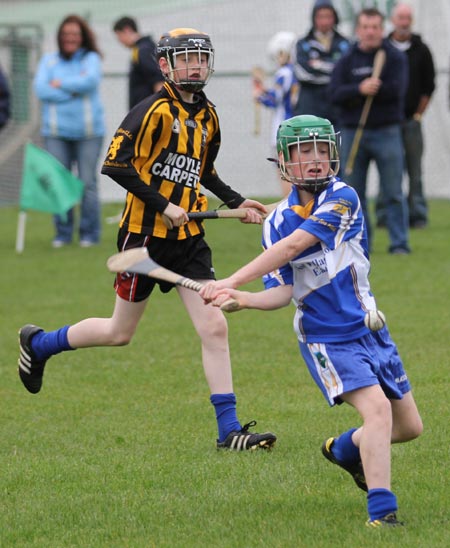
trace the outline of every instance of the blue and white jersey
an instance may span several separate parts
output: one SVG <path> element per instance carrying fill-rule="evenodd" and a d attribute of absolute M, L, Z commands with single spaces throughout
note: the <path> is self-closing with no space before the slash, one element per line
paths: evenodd
<path fill-rule="evenodd" d="M 269 248 L 278 241 L 300 228 L 318 237 L 321 241 L 305 251 L 281 268 L 263 277 L 266 289 L 279 285 L 293 284 L 293 301 L 297 308 L 294 320 L 294 328 L 300 342 L 342 342 L 356 339 L 370 332 L 363 323 L 366 310 L 377 308 L 370 287 L 368 279 L 370 267 L 368 253 L 366 228 L 360 202 L 355 190 L 335 177 L 323 192 L 315 197 L 305 206 L 300 205 L 297 189 L 293 187 L 292 193 L 267 217 L 264 223 L 262 241 L 264 248 Z"/>
<path fill-rule="evenodd" d="M 296 100 L 298 85 L 294 73 L 292 64 L 287 64 L 278 68 L 274 75 L 274 80 L 273 87 L 265 91 L 258 99 L 262 104 L 269 108 L 273 109 L 270 144 L 276 149 L 276 138 L 279 125 L 285 120 L 293 116 L 293 105 Z"/>

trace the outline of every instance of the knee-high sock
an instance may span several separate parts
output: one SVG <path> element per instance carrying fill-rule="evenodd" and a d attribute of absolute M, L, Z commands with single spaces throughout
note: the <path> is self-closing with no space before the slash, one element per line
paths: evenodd
<path fill-rule="evenodd" d="M 240 431 L 242 428 L 237 417 L 236 410 L 236 397 L 234 393 L 229 393 L 225 394 L 212 394 L 210 398 L 211 403 L 214 405 L 218 429 L 218 441 L 223 442 L 229 433 L 233 431 Z"/>
<path fill-rule="evenodd" d="M 74 350 L 68 343 L 67 333 L 70 326 L 65 326 L 57 330 L 49 332 L 41 331 L 34 335 L 31 341 L 31 346 L 37 360 L 42 361 L 47 359 L 51 356 L 67 350 Z"/>
<path fill-rule="evenodd" d="M 395 495 L 387 489 L 381 488 L 375 488 L 368 491 L 367 499 L 368 501 L 368 512 L 371 521 L 385 517 L 387 514 L 395 512 L 398 510 L 397 500 Z"/>
<path fill-rule="evenodd" d="M 347 463 L 351 463 L 356 462 L 360 460 L 360 452 L 358 447 L 354 444 L 352 440 L 352 433 L 358 429 L 354 428 L 340 435 L 334 442 L 332 446 L 332 452 L 335 458 L 340 462 Z"/>

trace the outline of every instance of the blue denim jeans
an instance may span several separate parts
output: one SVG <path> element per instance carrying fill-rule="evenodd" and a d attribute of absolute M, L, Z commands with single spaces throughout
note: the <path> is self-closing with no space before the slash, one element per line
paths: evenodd
<path fill-rule="evenodd" d="M 369 246 L 372 238 L 371 224 L 367 204 L 366 191 L 368 170 L 371 160 L 375 161 L 379 175 L 380 189 L 384 197 L 386 213 L 386 223 L 390 240 L 390 250 L 398 248 L 409 250 L 408 210 L 402 187 L 403 165 L 403 146 L 400 125 L 391 125 L 373 129 L 364 129 L 359 148 L 355 161 L 352 174 L 346 177 L 348 183 L 355 188 L 359 196 L 367 225 L 369 241 Z M 351 147 L 356 129 L 352 128 L 342 128 L 341 166 L 343 172 Z"/>
<path fill-rule="evenodd" d="M 427 223 L 428 219 L 428 206 L 423 192 L 422 171 L 422 160 L 424 147 L 422 129 L 420 122 L 409 118 L 402 123 L 402 133 L 404 152 L 405 168 L 408 178 L 409 187 L 408 196 L 409 224 L 413 226 L 417 223 Z M 376 204 L 376 211 L 377 219 L 380 224 L 385 224 L 385 212 L 383 196 L 380 191 Z"/>
<path fill-rule="evenodd" d="M 407 119 L 402 126 L 402 132 L 405 157 L 405 165 L 408 176 L 409 182 L 408 204 L 409 208 L 409 223 L 413 224 L 419 221 L 427 222 L 427 204 L 423 193 L 422 172 L 422 159 L 424 147 L 421 122 L 411 119 Z"/>
<path fill-rule="evenodd" d="M 71 140 L 53 137 L 44 137 L 44 143 L 46 150 L 58 159 L 67 169 L 71 170 L 76 166 L 76 174 L 84 183 L 84 191 L 80 208 L 79 235 L 80 240 L 98 243 L 100 238 L 100 205 L 97 186 L 97 165 L 103 142 L 103 137 L 94 137 L 82 140 Z M 72 241 L 74 229 L 74 207 L 67 214 L 65 219 L 58 215 L 53 216 L 56 232 L 55 239 L 68 243 Z"/>

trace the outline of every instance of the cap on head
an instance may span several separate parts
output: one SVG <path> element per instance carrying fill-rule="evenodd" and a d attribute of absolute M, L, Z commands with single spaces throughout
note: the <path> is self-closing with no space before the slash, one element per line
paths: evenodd
<path fill-rule="evenodd" d="M 166 58 L 169 70 L 164 76 L 170 82 L 189 92 L 195 92 L 199 91 L 206 85 L 214 70 L 214 51 L 211 40 L 209 35 L 192 28 L 177 28 L 163 34 L 157 43 L 156 54 L 157 59 Z M 181 55 L 187 60 L 188 53 L 197 53 L 200 65 L 201 54 L 206 54 L 208 60 L 207 73 L 205 78 L 201 80 L 190 80 L 187 75 L 178 79 L 174 79 L 174 74 L 177 69 L 176 64 L 177 57 Z"/>
<path fill-rule="evenodd" d="M 299 115 L 286 120 L 281 123 L 278 129 L 277 136 L 277 150 L 279 157 L 280 170 L 284 179 L 310 192 L 315 193 L 321 192 L 328 184 L 330 180 L 339 170 L 339 156 L 338 152 L 339 140 L 339 136 L 335 132 L 334 127 L 328 119 L 322 118 L 312 115 Z M 301 166 L 302 162 L 300 145 L 307 142 L 320 143 L 327 143 L 329 148 L 330 170 L 326 177 L 309 179 L 302 177 L 296 177 L 289 173 L 288 167 L 291 165 L 291 159 L 290 148 L 296 146 L 299 153 L 300 174 L 302 171 Z"/>

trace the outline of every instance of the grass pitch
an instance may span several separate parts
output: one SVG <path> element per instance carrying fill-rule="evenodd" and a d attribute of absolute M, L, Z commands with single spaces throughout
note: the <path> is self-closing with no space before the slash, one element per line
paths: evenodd
<path fill-rule="evenodd" d="M 105 224 L 101 246 L 81 250 L 77 245 L 57 250 L 51 249 L 52 229 L 50 215 L 29 212 L 25 253 L 19 256 L 14 251 L 16 208 L 0 209 L 2 287 L 0 325 L 0 425 L 0 547 L 93 547 L 97 548 L 188 547 L 326 547 L 338 543 L 351 548 L 391 546 L 448 547 L 448 457 L 449 446 L 448 367 L 450 248 L 450 202 L 432 201 L 429 228 L 411 233 L 413 252 L 410 256 L 391 256 L 386 253 L 387 235 L 377 230 L 372 261 L 371 284 L 406 366 L 425 425 L 423 437 L 411 443 L 393 447 L 393 484 L 406 528 L 378 531 L 365 529 L 366 499 L 347 474 L 324 460 L 319 449 L 324 439 L 360 423 L 350 407 L 330 409 L 309 376 L 299 354 L 292 326 L 293 308 L 272 312 L 245 311 L 229 316 L 230 341 L 240 421 L 258 420 L 258 430 L 274 430 L 280 439 L 272 452 L 236 454 L 215 451 L 216 424 L 201 366 L 199 342 L 175 291 L 165 296 L 155 292 L 133 342 L 128 347 L 79 350 L 53 357 L 47 366 L 43 389 L 37 396 L 27 393 L 17 377 L 17 332 L 22 324 L 32 322 L 51 330 L 89 316 L 110 315 L 114 299 L 113 278 L 104 265 L 108 256 L 115 252 L 116 227 Z M 243 225 L 235 220 L 207 221 L 207 240 L 213 249 L 217 276 L 224 277 L 260 251 L 260 227 Z M 119 205 L 106 205 L 102 216 L 118 214 Z M 249 287 L 261 288 L 259 281 Z"/>

